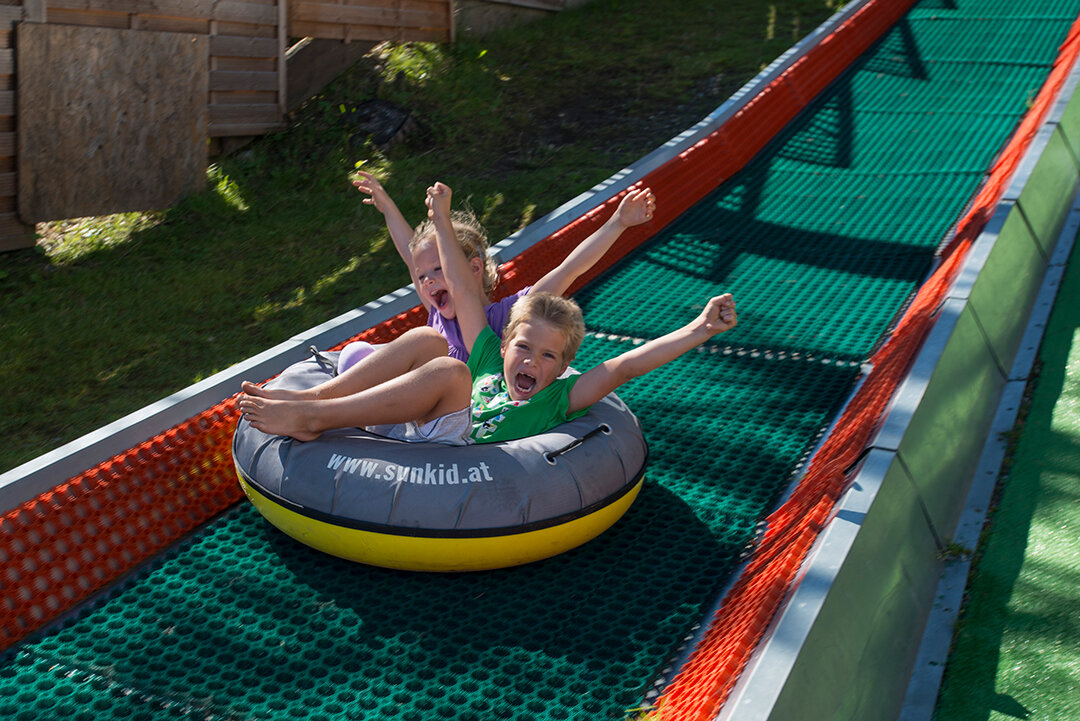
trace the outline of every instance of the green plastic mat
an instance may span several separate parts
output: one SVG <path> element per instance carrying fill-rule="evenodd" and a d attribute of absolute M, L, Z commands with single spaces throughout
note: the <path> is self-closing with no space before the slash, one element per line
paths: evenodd
<path fill-rule="evenodd" d="M 966 606 L 958 628 L 935 715 L 940 721 L 984 721 L 1022 718 L 1031 721 L 1057 721 L 1080 718 L 1080 647 L 1076 644 L 1080 634 L 1080 245 L 1076 244 L 1038 355 L 1041 369 L 1013 459 L 969 584 Z"/>
<path fill-rule="evenodd" d="M 13 650 L 0 667 L 0 718 L 28 721 L 92 719 L 406 719 L 617 719 L 636 706 L 724 587 L 762 518 L 775 505 L 855 383 L 862 363 L 933 263 L 933 254 L 1046 75 L 1057 48 L 1080 8 L 1080 0 L 922 2 L 748 167 L 579 295 L 591 333 L 576 364 L 582 368 L 690 319 L 710 295 L 731 290 L 739 300 L 740 326 L 711 344 L 628 386 L 621 394 L 642 420 L 652 451 L 645 488 L 627 516 L 597 540 L 562 556 L 521 568 L 454 576 L 395 572 L 342 562 L 307 549 L 273 529 L 245 504 L 221 517 L 63 625 Z"/>

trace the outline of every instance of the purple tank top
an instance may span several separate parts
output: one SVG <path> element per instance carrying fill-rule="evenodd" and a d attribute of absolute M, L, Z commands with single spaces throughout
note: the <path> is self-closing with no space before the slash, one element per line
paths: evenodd
<path fill-rule="evenodd" d="M 459 324 L 456 319 L 445 319 L 437 310 L 431 309 L 429 313 L 427 325 L 434 328 L 447 339 L 449 346 L 449 356 L 464 361 L 468 360 L 468 353 L 465 349 Z M 528 286 L 522 290 L 508 296 L 485 307 L 485 312 L 489 325 L 498 337 L 502 337 L 503 329 L 508 319 L 510 310 L 515 302 L 530 291 L 532 286 Z"/>

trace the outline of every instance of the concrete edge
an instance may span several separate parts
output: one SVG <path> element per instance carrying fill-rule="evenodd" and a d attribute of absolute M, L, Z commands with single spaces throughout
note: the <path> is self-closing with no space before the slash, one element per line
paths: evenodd
<path fill-rule="evenodd" d="M 1068 258 L 1080 229 L 1080 196 L 1078 194 L 1066 220 L 1031 313 L 1028 324 L 988 433 L 953 540 L 958 548 L 973 551 L 977 548 L 982 530 L 1007 449 L 1005 434 L 1014 427 L 1054 302 L 1064 275 Z M 962 553 L 944 564 L 899 717 L 899 721 L 931 721 L 943 677 L 971 566 L 970 553 Z"/>

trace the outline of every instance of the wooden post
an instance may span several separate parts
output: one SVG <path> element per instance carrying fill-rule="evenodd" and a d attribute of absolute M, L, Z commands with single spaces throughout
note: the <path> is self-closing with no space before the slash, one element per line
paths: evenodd
<path fill-rule="evenodd" d="M 278 104 L 280 115 L 284 118 L 288 110 L 287 104 L 288 96 L 286 54 L 288 50 L 289 23 L 288 12 L 288 0 L 277 0 L 278 6 L 278 53 L 276 66 L 278 75 Z"/>

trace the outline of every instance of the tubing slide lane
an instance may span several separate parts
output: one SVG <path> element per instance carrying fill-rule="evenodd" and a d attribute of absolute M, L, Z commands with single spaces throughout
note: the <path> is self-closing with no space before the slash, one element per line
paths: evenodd
<path fill-rule="evenodd" d="M 768 531 L 691 655 L 658 699 L 664 718 L 713 718 L 721 710 L 732 718 L 833 718 L 839 708 L 847 718 L 887 718 L 902 693 L 916 649 L 897 641 L 924 619 L 940 565 L 926 562 L 954 526 L 965 492 L 973 449 L 981 446 L 989 415 L 1005 382 L 1023 328 L 1015 309 L 1029 307 L 1076 183 L 1077 109 L 1065 102 L 1076 80 L 1071 79 L 1042 126 L 1043 111 L 1033 110 L 1034 123 L 1016 134 L 1024 146 L 1001 154 L 1002 178 L 985 184 L 995 190 L 975 203 L 931 284 L 937 295 L 913 303 L 905 319 L 917 315 L 928 339 L 896 397 L 918 401 L 895 400 L 879 432 L 858 445 L 845 435 L 842 445 L 856 453 L 809 491 L 801 490 L 830 444 L 826 439 L 797 489 L 769 521 Z M 305 355 L 307 346 L 331 347 L 357 335 L 368 340 L 387 339 L 417 321 L 415 298 L 407 288 L 305 333 L 236 367 L 0 477 L 0 500 L 8 511 L 1 522 L 4 595 L 1 643 L 8 648 L 157 554 L 240 499 L 227 448 L 236 416 L 228 397 L 242 378 L 270 376 Z M 646 182 L 665 197 L 660 225 L 676 219 L 708 191 L 736 173 L 907 10 L 907 4 L 868 1 L 850 4 L 713 114 L 648 157 L 497 246 L 509 284 L 525 284 L 598 225 L 629 186 Z M 750 659 L 791 584 L 796 590 L 767 637 L 763 654 L 776 647 L 807 589 L 818 591 L 816 622 L 801 626 L 809 651 L 788 658 L 788 679 L 776 688 L 772 705 L 752 701 L 763 669 L 776 679 L 774 662 Z M 865 572 L 884 549 L 899 554 L 912 587 L 904 588 L 895 578 L 869 579 Z M 824 558 L 839 569 L 829 590 L 806 580 Z M 1035 191 L 1006 185 L 1015 166 L 1028 164 Z M 1055 86 L 1037 108 L 1051 105 L 1073 63 L 1059 62 Z M 817 527 L 786 534 L 793 508 Z M 724 612 L 733 598 L 749 598 L 733 627 Z M 848 543 L 857 556 L 827 556 L 822 546 Z M 897 364 L 896 383 L 909 364 L 878 355 L 873 368 Z M 855 667 L 870 662 L 889 667 L 891 673 L 858 674 Z M 968 417 L 970 433 L 959 439 L 950 421 Z M 620 247 L 625 254 L 646 238 L 629 232 Z M 836 679 L 824 683 L 811 672 L 831 667 Z M 808 565 L 801 564 L 821 528 L 825 529 Z M 904 521 L 880 509 L 914 509 Z M 782 572 L 765 573 L 775 558 L 781 558 Z M 853 483 L 842 472 L 854 464 L 858 473 Z M 1002 285 L 1008 285 L 1012 303 L 1002 303 Z"/>

